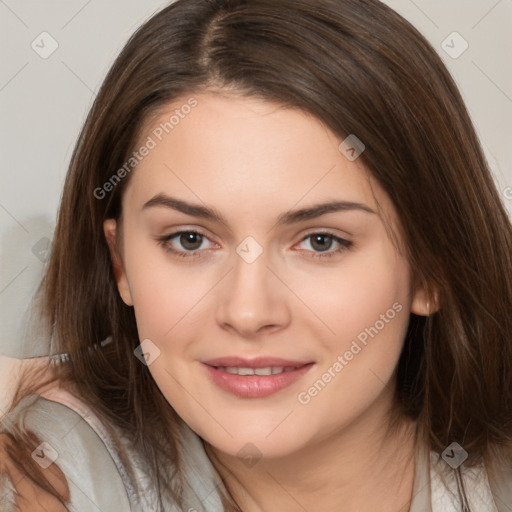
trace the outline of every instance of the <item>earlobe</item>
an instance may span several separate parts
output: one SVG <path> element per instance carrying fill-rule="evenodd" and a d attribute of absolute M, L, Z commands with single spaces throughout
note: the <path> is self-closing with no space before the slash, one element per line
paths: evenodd
<path fill-rule="evenodd" d="M 118 290 L 123 301 L 129 306 L 133 306 L 133 302 L 126 273 L 120 252 L 118 247 L 116 235 L 117 231 L 117 223 L 115 219 L 106 219 L 103 224 L 105 238 L 108 245 L 111 257 L 113 269 L 117 284 Z"/>
<path fill-rule="evenodd" d="M 429 316 L 434 313 L 438 310 L 438 295 L 437 291 L 431 292 L 430 295 L 424 285 L 418 285 L 413 295 L 413 300 L 411 306 L 411 312 L 417 315 L 422 316 Z"/>

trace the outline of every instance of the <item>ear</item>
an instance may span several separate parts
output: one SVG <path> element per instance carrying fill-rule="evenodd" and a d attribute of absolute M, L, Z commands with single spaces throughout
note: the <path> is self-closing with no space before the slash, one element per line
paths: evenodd
<path fill-rule="evenodd" d="M 411 306 L 411 312 L 420 316 L 429 316 L 437 311 L 439 307 L 438 290 L 433 290 L 425 285 L 420 283 L 416 287 L 413 293 L 413 300 Z"/>
<path fill-rule="evenodd" d="M 117 244 L 116 234 L 117 230 L 117 221 L 114 219 L 106 219 L 103 224 L 105 237 L 109 248 L 112 261 L 113 269 L 117 284 L 118 290 L 123 301 L 129 306 L 133 306 L 133 301 L 126 273 L 119 248 Z"/>

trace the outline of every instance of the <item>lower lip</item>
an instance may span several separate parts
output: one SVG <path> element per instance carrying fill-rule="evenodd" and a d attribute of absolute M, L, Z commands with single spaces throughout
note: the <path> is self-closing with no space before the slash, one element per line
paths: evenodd
<path fill-rule="evenodd" d="M 294 370 L 268 376 L 260 376 L 256 375 L 246 376 L 242 376 L 221 371 L 209 365 L 203 364 L 215 384 L 222 389 L 239 397 L 246 398 L 261 398 L 269 396 L 289 386 L 303 377 L 310 369 L 314 363 L 310 363 Z"/>

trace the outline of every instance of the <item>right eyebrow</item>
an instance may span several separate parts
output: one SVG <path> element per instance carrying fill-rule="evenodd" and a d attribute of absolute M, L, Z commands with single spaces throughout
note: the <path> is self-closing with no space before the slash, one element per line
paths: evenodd
<path fill-rule="evenodd" d="M 159 193 L 143 204 L 142 210 L 153 207 L 163 207 L 176 210 L 188 215 L 218 222 L 226 226 L 227 226 L 227 223 L 223 216 L 213 208 L 196 204 L 189 203 L 169 196 L 163 193 Z"/>

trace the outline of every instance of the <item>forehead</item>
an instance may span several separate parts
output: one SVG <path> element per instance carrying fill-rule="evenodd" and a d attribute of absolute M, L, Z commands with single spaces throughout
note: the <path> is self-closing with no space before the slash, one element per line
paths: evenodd
<path fill-rule="evenodd" d="M 264 212 L 284 209 L 300 202 L 305 204 L 327 199 L 342 199 L 348 201 L 366 202 L 370 207 L 375 208 L 375 194 L 383 195 L 368 171 L 358 160 L 351 161 L 338 149 L 342 140 L 315 117 L 301 110 L 254 98 L 208 92 L 203 94 L 185 95 L 173 101 L 146 122 L 137 146 L 151 146 L 145 157 L 137 164 L 125 193 L 126 201 L 140 208 L 152 195 L 162 192 L 192 200 L 210 203 L 221 209 L 236 209 Z"/>

